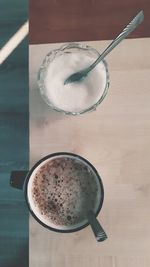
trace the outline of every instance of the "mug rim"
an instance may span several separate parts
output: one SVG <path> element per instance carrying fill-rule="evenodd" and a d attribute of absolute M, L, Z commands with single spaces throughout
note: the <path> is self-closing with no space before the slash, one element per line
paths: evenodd
<path fill-rule="evenodd" d="M 88 222 L 76 228 L 70 229 L 60 229 L 54 228 L 46 224 L 39 219 L 34 212 L 31 207 L 30 204 L 28 197 L 28 183 L 33 172 L 41 163 L 50 158 L 56 157 L 57 156 L 66 155 L 74 157 L 79 159 L 83 161 L 92 168 L 92 169 L 96 175 L 98 181 L 100 185 L 101 191 L 101 196 L 98 207 L 96 213 L 96 217 L 97 217 L 102 207 L 104 199 L 104 189 L 102 181 L 100 176 L 95 167 L 86 159 L 79 155 L 73 153 L 67 152 L 55 152 L 57 153 L 53 153 L 49 154 L 37 161 L 29 171 L 25 179 L 23 188 L 24 190 L 25 198 L 29 211 L 36 221 L 44 227 L 52 231 L 62 233 L 72 233 L 81 230 L 89 225 L 89 223 Z"/>

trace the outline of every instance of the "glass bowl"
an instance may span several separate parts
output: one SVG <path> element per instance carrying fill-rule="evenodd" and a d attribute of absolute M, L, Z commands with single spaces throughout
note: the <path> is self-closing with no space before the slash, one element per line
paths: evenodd
<path fill-rule="evenodd" d="M 89 112 L 95 110 L 96 110 L 97 106 L 102 102 L 106 95 L 107 94 L 110 82 L 109 81 L 109 75 L 108 68 L 107 64 L 105 60 L 102 60 L 106 73 L 106 81 L 104 89 L 102 94 L 96 103 L 95 103 L 87 108 L 79 111 L 67 111 L 55 106 L 50 100 L 47 95 L 46 90 L 47 92 L 45 85 L 45 78 L 47 74 L 47 71 L 50 65 L 55 59 L 59 57 L 65 53 L 81 53 L 89 56 L 93 58 L 94 61 L 98 58 L 100 54 L 96 49 L 84 44 L 76 43 L 70 43 L 64 45 L 57 49 L 50 51 L 46 56 L 39 70 L 38 75 L 38 84 L 40 91 L 41 95 L 44 100 L 49 106 L 52 109 L 67 115 L 78 115 Z"/>

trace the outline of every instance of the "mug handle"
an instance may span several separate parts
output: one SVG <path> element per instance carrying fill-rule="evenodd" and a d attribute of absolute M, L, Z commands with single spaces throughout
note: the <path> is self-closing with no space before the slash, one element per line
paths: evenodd
<path fill-rule="evenodd" d="M 23 190 L 23 185 L 26 177 L 28 173 L 28 171 L 13 171 L 11 172 L 10 181 L 10 185 L 15 188 L 22 190 Z"/>

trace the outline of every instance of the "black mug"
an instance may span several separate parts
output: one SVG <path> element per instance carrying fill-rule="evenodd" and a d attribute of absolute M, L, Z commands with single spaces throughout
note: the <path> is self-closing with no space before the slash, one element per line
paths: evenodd
<path fill-rule="evenodd" d="M 33 203 L 31 206 L 31 202 L 29 199 L 28 193 L 30 181 L 37 169 L 49 160 L 49 161 L 55 158 L 60 157 L 70 157 L 81 162 L 83 163 L 81 164 L 88 166 L 94 174 L 97 180 L 98 188 L 100 197 L 99 198 L 98 203 L 96 203 L 96 210 L 94 211 L 95 217 L 98 215 L 101 209 L 103 203 L 104 197 L 104 191 L 102 181 L 97 171 L 93 165 L 88 161 L 84 158 L 78 155 L 72 153 L 64 152 L 60 152 L 56 153 L 50 154 L 41 159 L 28 171 L 12 171 L 10 181 L 11 186 L 16 188 L 18 189 L 22 189 L 24 193 L 26 202 L 29 210 L 33 217 L 43 226 L 49 229 L 50 230 L 63 233 L 67 233 L 79 231 L 89 225 L 89 220 L 85 221 L 76 227 L 71 227 L 67 228 L 67 227 L 64 229 L 54 225 L 49 224 L 49 225 L 42 221 L 42 220 L 35 212 L 33 207 Z"/>

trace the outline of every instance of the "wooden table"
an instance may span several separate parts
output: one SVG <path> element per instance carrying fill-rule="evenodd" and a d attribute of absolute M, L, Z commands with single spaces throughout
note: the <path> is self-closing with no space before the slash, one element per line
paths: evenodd
<path fill-rule="evenodd" d="M 52 232 L 42 227 L 30 216 L 30 256 L 29 261 L 31 267 L 92 267 L 90 266 L 99 267 L 150 267 L 150 229 L 149 225 L 150 219 L 150 183 L 149 179 L 150 169 L 149 159 L 150 155 L 150 92 L 149 88 L 150 80 L 150 53 L 148 53 L 150 45 L 150 38 L 136 39 L 126 40 L 107 57 L 110 74 L 110 87 L 108 95 L 96 111 L 80 116 L 66 116 L 51 110 L 44 102 L 41 97 L 36 82 L 37 72 L 46 54 L 52 49 L 61 46 L 57 44 L 30 45 L 30 55 L 29 59 L 30 67 L 30 166 L 47 154 L 60 151 L 66 151 L 73 152 L 85 157 L 96 167 L 100 174 L 104 183 L 105 195 L 104 204 L 99 217 L 108 235 L 108 240 L 102 243 L 97 243 L 94 238 L 89 227 L 76 233 L 68 234 L 61 234 Z M 110 41 L 95 41 L 88 43 L 100 51 L 102 51 Z"/>
<path fill-rule="evenodd" d="M 127 1 L 111 0 L 104 1 L 96 0 L 37 0 L 29 0 L 30 18 L 30 39 L 29 37 L 30 44 L 49 43 L 59 42 L 97 40 L 106 40 L 113 39 L 135 15 L 142 9 L 144 10 L 145 18 L 144 23 L 129 36 L 129 38 L 146 37 L 150 37 L 150 2 L 147 0 L 125 0 Z"/>

